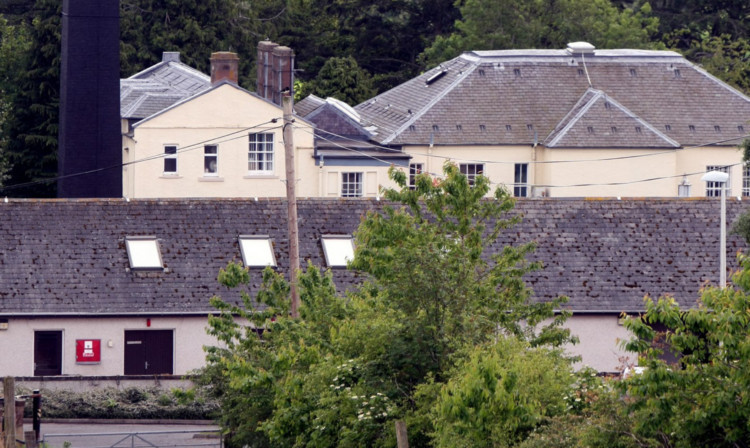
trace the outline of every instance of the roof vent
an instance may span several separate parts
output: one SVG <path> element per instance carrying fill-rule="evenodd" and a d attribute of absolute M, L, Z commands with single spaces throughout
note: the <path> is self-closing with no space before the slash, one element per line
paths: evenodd
<path fill-rule="evenodd" d="M 595 46 L 587 42 L 573 42 L 568 44 L 566 50 L 570 54 L 574 55 L 583 54 L 587 54 L 594 55 Z"/>
<path fill-rule="evenodd" d="M 176 52 L 164 51 L 162 55 L 162 62 L 181 62 L 180 59 L 180 52 Z"/>

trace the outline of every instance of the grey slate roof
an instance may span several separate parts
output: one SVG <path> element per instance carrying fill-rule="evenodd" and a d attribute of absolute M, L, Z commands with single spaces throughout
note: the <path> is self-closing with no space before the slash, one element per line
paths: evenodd
<path fill-rule="evenodd" d="M 654 132 L 647 136 L 634 136 L 634 124 L 628 125 L 627 116 L 632 116 L 632 121 L 645 123 L 682 146 L 700 145 L 740 137 L 747 134 L 750 117 L 750 99 L 674 52 L 637 50 L 595 50 L 594 55 L 572 55 L 563 50 L 505 50 L 468 52 L 355 107 L 362 117 L 365 126 L 377 126 L 376 140 L 382 143 L 414 145 L 432 142 L 436 145 L 505 144 L 529 144 L 551 140 L 552 134 L 591 88 L 603 93 L 617 108 L 609 111 L 597 103 L 584 117 L 601 129 L 619 128 L 616 134 L 599 133 L 591 143 L 580 141 L 580 136 L 571 136 L 570 145 L 617 147 L 659 144 Z M 736 146 L 738 140 L 722 143 Z"/>
<path fill-rule="evenodd" d="M 13 200 L 0 204 L 0 315 L 44 315 L 203 314 L 212 311 L 208 301 L 214 293 L 237 303 L 239 296 L 216 285 L 216 274 L 229 260 L 241 260 L 237 235 L 270 235 L 280 269 L 287 270 L 286 209 L 284 199 L 247 200 L 243 199 L 155 200 Z M 560 294 L 570 296 L 570 308 L 577 311 L 613 312 L 641 310 L 643 295 L 673 294 L 684 306 L 694 305 L 700 287 L 708 280 L 717 281 L 719 200 L 654 199 L 636 200 L 531 199 L 518 201 L 516 212 L 524 214 L 524 223 L 503 233 L 500 243 L 489 252 L 500 250 L 502 245 L 535 241 L 538 247 L 532 258 L 544 261 L 545 268 L 526 277 L 538 300 L 547 300 Z M 376 200 L 302 199 L 299 203 L 300 257 L 322 267 L 324 263 L 320 235 L 353 233 L 364 213 L 384 206 Z M 129 271 L 124 240 L 126 236 L 151 235 L 157 236 L 166 268 L 164 272 Z M 340 292 L 362 282 L 363 274 L 334 268 L 334 277 Z M 746 248 L 736 236 L 729 236 L 727 248 L 729 268 L 736 266 L 733 254 Z M 728 203 L 728 223 L 747 208 L 745 203 L 733 200 Z M 260 281 L 259 269 L 251 269 L 252 289 L 256 290 Z"/>
<path fill-rule="evenodd" d="M 165 52 L 162 61 L 126 79 L 121 79 L 120 88 L 121 117 L 135 120 L 147 117 L 169 107 L 174 104 L 209 88 L 210 84 L 210 77 L 195 69 L 179 61 L 179 54 L 171 52 Z"/>

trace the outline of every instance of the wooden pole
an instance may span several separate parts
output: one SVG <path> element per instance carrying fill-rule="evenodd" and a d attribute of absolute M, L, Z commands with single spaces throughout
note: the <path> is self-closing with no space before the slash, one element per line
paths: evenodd
<path fill-rule="evenodd" d="M 286 179 L 288 218 L 289 258 L 290 262 L 289 269 L 289 274 L 291 298 L 291 315 L 294 319 L 299 317 L 299 295 L 297 281 L 297 272 L 299 269 L 299 245 L 297 212 L 296 191 L 296 180 L 294 156 L 293 133 L 292 127 L 293 117 L 292 99 L 289 94 L 285 94 L 282 99 L 283 113 L 283 136 L 285 151 Z"/>
<path fill-rule="evenodd" d="M 408 448 L 409 446 L 408 441 L 408 437 L 406 423 L 403 421 L 397 421 L 395 422 L 397 441 L 397 448 Z"/>
<path fill-rule="evenodd" d="M 4 448 L 15 448 L 16 433 L 15 410 L 15 381 L 14 377 L 5 377 L 3 382 L 4 386 L 4 423 L 5 441 Z"/>

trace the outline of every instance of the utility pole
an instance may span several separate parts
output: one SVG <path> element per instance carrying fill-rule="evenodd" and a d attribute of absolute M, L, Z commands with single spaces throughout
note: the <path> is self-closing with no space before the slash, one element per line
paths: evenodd
<path fill-rule="evenodd" d="M 299 317 L 299 296 L 297 280 L 297 272 L 299 269 L 299 245 L 297 212 L 296 191 L 296 181 L 292 124 L 293 120 L 292 97 L 287 93 L 282 96 L 283 118 L 283 138 L 285 150 L 286 181 L 288 220 L 289 258 L 290 262 L 289 267 L 289 275 L 291 298 L 291 315 L 294 319 Z"/>

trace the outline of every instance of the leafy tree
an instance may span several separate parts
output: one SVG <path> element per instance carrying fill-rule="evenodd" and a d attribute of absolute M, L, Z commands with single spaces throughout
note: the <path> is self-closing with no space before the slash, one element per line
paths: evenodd
<path fill-rule="evenodd" d="M 357 104 L 375 96 L 375 91 L 372 86 L 372 79 L 368 73 L 360 68 L 352 56 L 343 58 L 335 57 L 327 61 L 315 79 L 303 85 L 305 91 L 301 97 L 313 94 L 323 98 L 332 97 L 352 105 Z"/>
<path fill-rule="evenodd" d="M 639 7 L 619 9 L 608 0 L 533 0 L 529 1 L 509 0 L 466 0 L 461 7 L 461 19 L 456 22 L 456 31 L 448 36 L 438 36 L 430 47 L 422 54 L 422 60 L 430 65 L 452 58 L 464 51 L 477 50 L 494 50 L 516 48 L 563 48 L 568 42 L 585 40 L 600 48 L 647 48 L 653 46 L 651 39 L 658 27 L 658 19 L 651 17 L 651 9 L 647 3 Z"/>
<path fill-rule="evenodd" d="M 53 178 L 57 172 L 57 155 L 60 55 L 60 28 L 61 2 L 49 0 L 37 0 L 35 7 L 35 15 L 29 32 L 30 46 L 28 53 L 21 55 L 15 60 L 21 64 L 16 71 L 10 72 L 16 87 L 10 91 L 8 97 L 11 112 L 6 118 L 4 125 L 5 146 L 4 151 L 11 163 L 9 186 L 26 182 Z M 8 195 L 40 197 L 54 196 L 56 186 L 52 183 L 43 183 L 28 188 L 7 190 L 2 193 Z"/>
<path fill-rule="evenodd" d="M 636 336 L 625 347 L 641 354 L 641 365 L 646 368 L 642 374 L 633 376 L 622 384 L 630 399 L 629 410 L 635 418 L 634 432 L 658 440 L 662 447 L 680 447 L 708 446 L 717 447 L 750 447 L 750 394 L 750 337 L 750 257 L 740 256 L 741 269 L 733 278 L 734 285 L 723 289 L 712 287 L 705 289 L 697 308 L 684 311 L 673 298 L 663 297 L 656 302 L 646 299 L 646 312 L 643 316 L 626 318 L 624 324 Z M 674 364 L 660 358 L 666 352 L 676 354 L 679 358 Z"/>
<path fill-rule="evenodd" d="M 5 124 L 11 115 L 11 103 L 13 96 L 17 91 L 18 68 L 22 63 L 23 58 L 27 53 L 30 44 L 27 30 L 23 24 L 11 25 L 4 17 L 0 16 L 0 187 L 7 178 L 7 172 L 9 168 L 9 161 L 6 153 L 9 142 L 7 135 L 9 129 Z"/>

